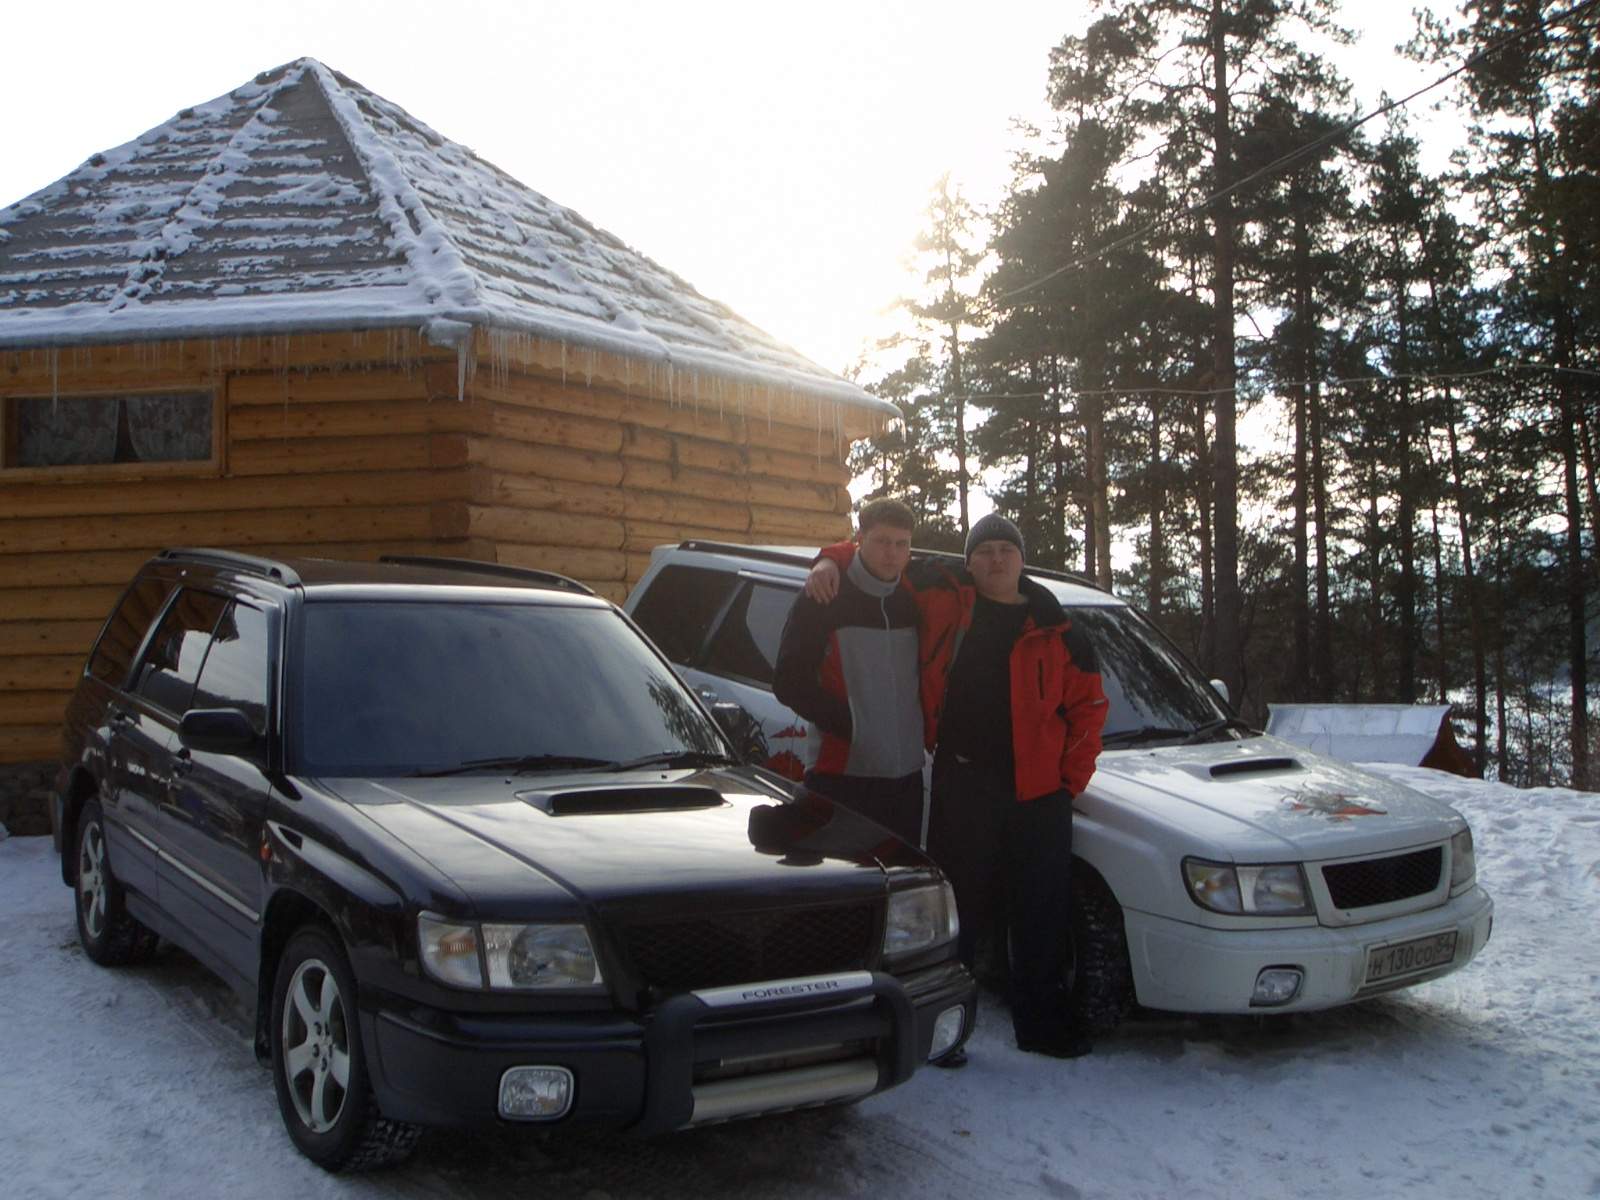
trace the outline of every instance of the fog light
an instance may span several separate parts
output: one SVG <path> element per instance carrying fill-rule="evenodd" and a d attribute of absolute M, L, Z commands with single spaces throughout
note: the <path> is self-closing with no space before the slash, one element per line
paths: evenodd
<path fill-rule="evenodd" d="M 1299 993 L 1303 980 L 1303 971 L 1296 967 L 1270 967 L 1262 970 L 1258 975 L 1250 1002 L 1251 1007 L 1271 1007 L 1290 1003 Z"/>
<path fill-rule="evenodd" d="M 515 1120 L 551 1120 L 564 1116 L 571 1106 L 574 1088 L 573 1074 L 566 1068 L 554 1066 L 520 1066 L 508 1069 L 502 1076 L 499 1091 L 499 1112 L 502 1117 Z"/>
<path fill-rule="evenodd" d="M 940 1013 L 935 1021 L 928 1060 L 937 1059 L 947 1052 L 959 1042 L 964 1026 L 964 1008 L 958 1005 L 947 1009 Z"/>

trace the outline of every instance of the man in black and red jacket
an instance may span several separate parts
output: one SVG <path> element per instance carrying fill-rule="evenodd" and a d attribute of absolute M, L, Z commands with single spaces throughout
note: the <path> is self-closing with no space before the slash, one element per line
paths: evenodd
<path fill-rule="evenodd" d="M 809 722 L 809 764 L 803 785 L 871 818 L 913 844 L 922 842 L 924 735 L 919 701 L 918 612 L 913 595 L 899 583 L 909 557 L 913 517 L 907 505 L 886 497 L 862 507 L 853 560 L 843 568 L 837 595 L 825 604 L 803 595 L 796 600 L 782 635 L 773 680 L 775 697 Z"/>

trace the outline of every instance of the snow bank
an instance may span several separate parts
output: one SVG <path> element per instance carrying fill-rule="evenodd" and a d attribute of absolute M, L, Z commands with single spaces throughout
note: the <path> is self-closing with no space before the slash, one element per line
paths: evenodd
<path fill-rule="evenodd" d="M 1474 825 L 1481 879 L 1498 901 L 1494 938 L 1472 965 L 1451 977 L 1350 1008 L 1280 1021 L 1147 1019 L 1133 1022 L 1089 1057 L 1067 1063 L 1021 1054 L 1008 1044 L 1005 1014 L 987 1001 L 967 1070 L 922 1072 L 903 1088 L 840 1113 L 800 1114 L 701 1130 L 644 1143 L 589 1135 L 559 1138 L 507 1133 L 429 1135 L 411 1166 L 376 1179 L 327 1179 L 294 1152 L 279 1124 L 269 1074 L 252 1059 L 247 1018 L 229 992 L 183 955 L 168 950 L 153 967 L 107 972 L 87 963 L 75 943 L 71 904 L 47 839 L 11 838 L 0 850 L 0 1181 L 16 1197 L 167 1197 L 182 1180 L 204 1179 L 203 1192 L 243 1200 L 301 1194 L 451 1199 L 531 1193 L 555 1197 L 886 1197 L 1042 1196 L 1058 1200 L 1279 1200 L 1286 1196 L 1460 1200 L 1600 1196 L 1600 953 L 1600 796 L 1553 789 L 1529 791 L 1386 764 L 1375 769 L 1454 804 Z"/>

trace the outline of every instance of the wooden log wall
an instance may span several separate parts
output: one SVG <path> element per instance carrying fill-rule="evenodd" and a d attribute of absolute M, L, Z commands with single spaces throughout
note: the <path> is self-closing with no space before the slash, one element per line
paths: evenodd
<path fill-rule="evenodd" d="M 286 338 L 0 355 L 0 396 L 109 394 L 122 390 L 213 388 L 218 395 L 218 461 L 206 464 L 0 471 L 0 764 L 55 758 L 62 711 L 100 624 L 141 562 L 166 545 L 209 545 L 283 554 L 370 559 L 381 553 L 437 553 L 560 570 L 620 603 L 658 545 L 694 536 L 749 543 L 823 543 L 848 532 L 849 501 L 841 432 L 806 403 L 731 405 L 649 394 L 616 370 L 561 374 L 543 358 L 472 370 L 464 391 L 456 352 L 409 335 L 377 334 Z"/>

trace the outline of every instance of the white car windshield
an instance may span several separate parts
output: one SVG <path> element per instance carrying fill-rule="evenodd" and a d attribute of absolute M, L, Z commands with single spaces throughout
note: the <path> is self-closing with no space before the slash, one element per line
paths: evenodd
<path fill-rule="evenodd" d="M 1103 687 L 1110 705 L 1102 736 L 1107 746 L 1178 741 L 1224 728 L 1231 717 L 1210 685 L 1166 638 L 1135 610 L 1124 606 L 1071 606 L 1066 607 L 1067 616 L 1092 644 L 1099 661 Z"/>

